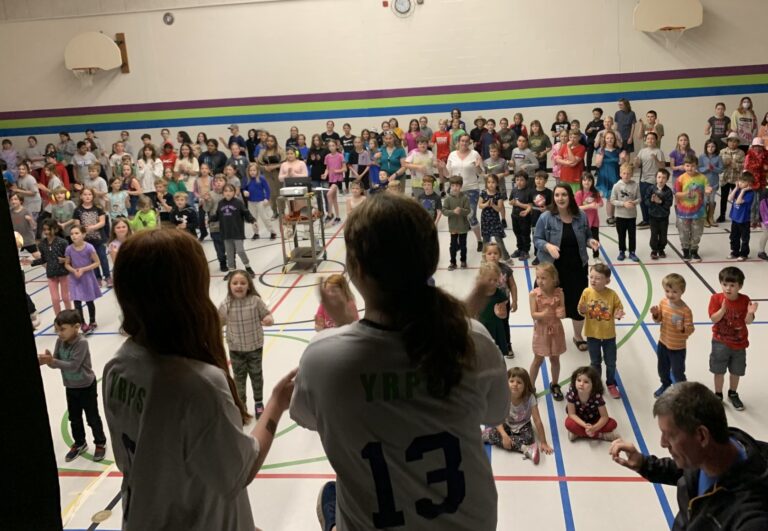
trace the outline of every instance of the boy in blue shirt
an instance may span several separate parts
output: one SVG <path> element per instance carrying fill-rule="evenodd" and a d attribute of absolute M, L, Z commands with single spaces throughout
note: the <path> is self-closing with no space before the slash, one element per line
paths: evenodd
<path fill-rule="evenodd" d="M 730 242 L 731 252 L 729 258 L 739 261 L 745 261 L 749 254 L 750 226 L 750 216 L 752 203 L 754 199 L 754 193 L 751 187 L 754 179 L 753 175 L 749 172 L 744 172 L 738 179 L 736 188 L 731 191 L 728 197 L 728 201 L 732 203 L 732 207 L 730 215 L 732 222 L 730 234 Z"/>

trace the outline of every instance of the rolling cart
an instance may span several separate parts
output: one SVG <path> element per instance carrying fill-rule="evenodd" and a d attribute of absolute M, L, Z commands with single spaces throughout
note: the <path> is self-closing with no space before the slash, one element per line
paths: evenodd
<path fill-rule="evenodd" d="M 313 214 L 312 201 L 315 194 L 311 192 L 296 196 L 277 196 L 278 209 L 282 213 L 278 216 L 283 260 L 283 273 L 288 273 L 288 266 L 292 263 L 301 268 L 310 268 L 316 273 L 319 262 L 327 259 L 326 243 L 323 220 L 319 214 L 316 218 Z M 292 206 L 295 201 L 303 201 L 308 205 L 299 212 L 294 213 Z M 305 228 L 308 232 L 308 240 L 299 240 L 299 228 Z M 291 228 L 293 232 L 291 237 L 285 238 L 285 228 Z M 315 224 L 319 225 L 319 231 L 316 231 Z M 284 214 L 289 210 L 291 214 Z"/>

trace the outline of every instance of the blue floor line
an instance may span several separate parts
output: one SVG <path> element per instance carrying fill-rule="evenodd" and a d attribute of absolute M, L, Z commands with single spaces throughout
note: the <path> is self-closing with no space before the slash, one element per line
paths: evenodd
<path fill-rule="evenodd" d="M 553 446 L 557 473 L 559 477 L 565 477 L 566 475 L 560 442 L 554 402 L 550 393 L 546 393 L 546 401 L 550 430 Z M 567 481 L 559 481 L 558 483 L 565 524 L 566 531 L 575 531 L 575 526 Z M 550 382 L 546 362 L 541 365 L 540 370 L 545 389 L 548 389 Z M 529 268 L 526 261 L 525 275 L 529 293 L 533 288 Z"/>
<path fill-rule="evenodd" d="M 641 431 L 618 370 L 616 371 L 616 380 L 622 392 L 621 399 L 626 411 L 632 430 L 641 452 L 645 455 L 649 455 L 650 453 Z M 629 292 L 623 283 L 617 270 L 614 266 L 604 248 L 600 248 L 606 263 L 612 271 L 612 275 L 619 287 L 632 310 L 635 315 L 636 319 L 640 319 L 640 312 Z M 665 517 L 670 528 L 674 521 L 674 514 L 671 508 L 668 500 L 660 484 L 652 483 Z M 655 355 L 657 344 L 645 322 L 641 322 L 641 327 L 653 349 Z"/>

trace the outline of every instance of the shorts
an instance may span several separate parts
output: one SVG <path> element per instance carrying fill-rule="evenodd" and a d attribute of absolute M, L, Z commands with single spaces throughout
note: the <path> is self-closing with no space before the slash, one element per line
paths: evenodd
<path fill-rule="evenodd" d="M 710 372 L 720 375 L 726 373 L 726 369 L 730 374 L 741 377 L 745 375 L 746 367 L 746 349 L 732 349 L 725 344 L 716 340 L 712 340 L 712 349 L 709 362 L 710 366 Z"/>

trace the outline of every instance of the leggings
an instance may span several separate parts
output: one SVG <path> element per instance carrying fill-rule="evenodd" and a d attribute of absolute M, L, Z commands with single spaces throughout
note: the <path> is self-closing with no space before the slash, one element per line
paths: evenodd
<path fill-rule="evenodd" d="M 510 428 L 505 423 L 503 426 L 505 432 L 512 439 L 512 446 L 510 451 L 523 452 L 523 446 L 527 446 L 533 444 L 535 440 L 532 424 L 529 421 L 516 432 L 512 432 Z M 482 439 L 484 443 L 500 447 L 503 447 L 502 436 L 496 427 L 488 427 L 482 433 Z"/>
<path fill-rule="evenodd" d="M 249 266 L 249 260 L 244 248 L 243 240 L 225 239 L 224 242 L 228 270 L 234 270 L 236 266 L 236 255 L 239 256 L 245 268 Z"/>
<path fill-rule="evenodd" d="M 590 229 L 591 235 L 593 240 L 599 241 L 599 226 L 595 227 L 590 227 Z M 599 258 L 600 252 L 598 247 L 598 250 L 594 250 L 593 253 L 593 258 Z"/>
<path fill-rule="evenodd" d="M 82 301 L 75 300 L 74 303 L 75 308 L 80 315 L 84 323 L 85 321 L 83 311 L 83 302 L 87 305 L 88 310 L 89 314 L 89 324 L 94 324 L 96 321 L 96 313 L 95 304 L 93 301 Z"/>
<path fill-rule="evenodd" d="M 71 309 L 72 305 L 69 294 L 68 279 L 68 275 L 63 276 L 47 278 L 53 309 L 56 316 L 61 312 L 61 304 L 63 301 L 65 309 Z"/>

